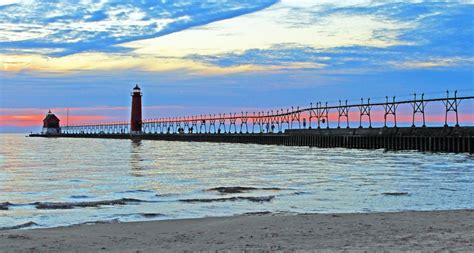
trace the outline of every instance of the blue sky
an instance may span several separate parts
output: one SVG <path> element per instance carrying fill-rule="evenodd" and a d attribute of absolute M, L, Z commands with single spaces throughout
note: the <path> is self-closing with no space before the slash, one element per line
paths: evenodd
<path fill-rule="evenodd" d="M 3 67 L 0 71 L 0 131 L 36 131 L 42 122 L 34 123 L 51 107 L 62 117 L 67 107 L 76 109 L 71 114 L 87 119 L 127 120 L 130 90 L 136 82 L 144 88 L 145 117 L 154 117 L 212 112 L 251 110 L 306 104 L 317 101 L 332 101 L 370 97 L 382 99 L 385 95 L 407 97 L 414 92 L 424 92 L 431 96 L 441 96 L 446 89 L 460 90 L 460 94 L 472 95 L 474 87 L 474 2 L 470 1 L 308 1 L 300 0 L 222 1 L 32 1 L 0 0 L 0 57 Z M 472 108 L 467 108 L 464 113 L 472 113 Z"/>

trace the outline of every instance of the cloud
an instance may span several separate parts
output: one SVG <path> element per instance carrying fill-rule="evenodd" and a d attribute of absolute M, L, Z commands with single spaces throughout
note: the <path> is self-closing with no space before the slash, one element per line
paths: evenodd
<path fill-rule="evenodd" d="M 119 1 L 83 1 L 24 1 L 0 6 L 0 48 L 5 52 L 11 52 L 18 48 L 39 48 L 60 49 L 60 52 L 51 53 L 51 55 L 61 56 L 86 51 L 112 51 L 121 50 L 115 45 L 136 40 L 157 37 L 220 20 L 227 19 L 263 9 L 274 4 L 277 0 L 209 1 L 154 1 L 150 0 L 138 1 L 131 0 Z"/>
<path fill-rule="evenodd" d="M 264 10 L 192 28 L 198 20 L 209 21 L 213 16 L 229 17 L 237 10 L 241 11 L 268 6 L 270 1 L 243 3 L 221 2 L 228 9 L 214 10 L 216 3 L 185 3 L 181 5 L 167 3 L 161 16 L 151 17 L 150 13 L 157 12 L 150 3 L 132 5 L 127 2 L 112 4 L 107 2 L 90 6 L 76 25 L 87 29 L 79 33 L 77 29 L 58 29 L 67 33 L 62 40 L 56 41 L 52 36 L 10 42 L 12 47 L 7 46 L 0 50 L 3 71 L 30 71 L 60 73 L 83 71 L 139 70 L 148 71 L 183 71 L 193 74 L 215 75 L 248 72 L 297 70 L 343 71 L 347 73 L 357 71 L 376 71 L 401 68 L 464 68 L 472 66 L 474 33 L 471 19 L 474 5 L 449 2 L 422 3 L 405 1 L 385 3 L 366 1 L 324 1 L 315 3 L 310 1 L 282 1 Z M 155 34 L 156 38 L 141 40 L 142 36 L 152 36 L 145 31 L 132 29 L 134 22 L 149 22 L 157 17 L 169 19 L 171 23 Z M 49 15 L 46 22 L 57 23 L 70 22 L 78 13 Z M 19 26 L 28 25 L 36 28 L 25 31 L 20 29 L 22 36 L 39 36 L 46 27 L 40 24 L 24 24 L 20 22 Z M 122 30 L 114 32 L 110 16 L 131 20 Z M 5 23 L 10 30 L 3 30 L 4 35 L 14 28 L 13 24 Z M 161 31 L 179 31 L 164 37 Z M 111 27 L 98 27 L 96 23 L 111 24 Z M 133 42 L 121 43 L 131 38 Z M 115 41 L 103 44 L 103 40 Z"/>
<path fill-rule="evenodd" d="M 441 58 L 427 59 L 423 61 L 417 61 L 399 62 L 395 62 L 391 63 L 396 67 L 401 68 L 415 69 L 422 68 L 439 68 L 458 67 L 456 66 L 471 68 L 474 63 L 474 57 L 469 58 L 457 57 L 452 58 Z"/>
<path fill-rule="evenodd" d="M 200 61 L 185 58 L 131 55 L 123 54 L 89 53 L 77 53 L 77 54 L 60 57 L 53 57 L 42 55 L 27 55 L 23 54 L 13 55 L 4 55 L 0 54 L 1 60 L 0 61 L 3 71 L 8 72 L 34 71 L 36 72 L 61 74 L 74 72 L 99 71 L 138 70 L 150 72 L 185 71 L 189 74 L 208 75 L 218 75 L 234 73 L 247 72 L 274 71 L 288 69 L 315 68 L 319 68 L 323 66 L 322 64 L 303 62 L 293 62 L 289 63 L 284 66 L 280 64 L 271 64 L 249 63 L 230 66 L 220 66 Z"/>
<path fill-rule="evenodd" d="M 348 70 L 373 71 L 386 70 L 396 68 L 472 68 L 474 61 L 474 27 L 472 23 L 472 13 L 474 13 L 474 5 L 470 4 L 440 3 L 405 3 L 400 2 L 395 3 L 361 6 L 348 6 L 340 7 L 331 5 L 318 8 L 291 8 L 291 13 L 304 13 L 303 17 L 296 21 L 291 18 L 284 21 L 290 23 L 292 27 L 300 29 L 338 17 L 348 17 L 362 15 L 370 15 L 381 20 L 388 20 L 390 24 L 406 24 L 391 26 L 373 27 L 366 43 L 357 44 L 353 38 L 341 44 L 335 43 L 330 46 L 318 46 L 305 43 L 288 43 L 274 44 L 266 48 L 254 48 L 241 51 L 212 54 L 189 54 L 186 58 L 196 61 L 223 67 L 230 67 L 248 64 L 271 65 L 289 65 L 294 62 L 303 63 L 318 63 L 326 70 L 343 69 Z M 370 43 L 370 41 L 386 41 L 385 45 Z M 356 31 L 357 24 L 351 24 Z"/>
<path fill-rule="evenodd" d="M 405 42 L 397 40 L 398 31 L 412 27 L 411 23 L 388 19 L 382 16 L 340 13 L 324 16 L 317 20 L 313 20 L 314 15 L 319 17 L 320 13 L 310 13 L 306 15 L 306 10 L 300 10 L 288 5 L 286 0 L 264 10 L 228 20 L 223 20 L 197 28 L 189 29 L 176 33 L 152 39 L 136 41 L 123 44 L 122 46 L 134 49 L 134 53 L 142 55 L 154 55 L 170 57 L 184 57 L 191 54 L 208 55 L 216 55 L 228 53 L 236 53 L 254 49 L 268 49 L 277 45 L 288 45 L 292 44 L 321 49 L 338 47 L 359 46 L 388 47 L 387 46 L 404 44 Z M 293 25 L 290 20 L 296 19 L 306 23 L 303 25 Z M 385 31 L 384 36 L 373 36 L 378 32 Z M 307 9 L 312 9 L 310 4 Z"/>

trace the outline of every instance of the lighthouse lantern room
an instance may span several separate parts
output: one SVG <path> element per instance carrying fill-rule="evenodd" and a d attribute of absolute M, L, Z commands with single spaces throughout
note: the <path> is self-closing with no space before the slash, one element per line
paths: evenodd
<path fill-rule="evenodd" d="M 59 118 L 49 110 L 46 116 L 43 121 L 43 127 L 42 134 L 59 134 L 60 132 L 60 126 L 59 122 L 60 122 Z"/>

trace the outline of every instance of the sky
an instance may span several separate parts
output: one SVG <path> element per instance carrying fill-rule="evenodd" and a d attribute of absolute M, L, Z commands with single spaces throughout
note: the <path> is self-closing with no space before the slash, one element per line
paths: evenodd
<path fill-rule="evenodd" d="M 183 1 L 151 0 L 0 0 L 0 132 L 39 132 L 45 114 L 50 108 L 65 123 L 66 114 L 69 109 L 69 123 L 128 120 L 130 113 L 130 91 L 138 83 L 143 90 L 144 118 L 153 118 L 229 112 L 254 111 L 301 106 L 320 101 L 335 105 L 339 100 L 360 101 L 361 97 L 381 102 L 387 96 L 396 96 L 399 100 L 412 98 L 414 93 L 425 93 L 426 97 L 444 97 L 446 90 L 458 90 L 460 96 L 473 96 L 474 89 L 474 1 L 399 1 L 261 0 Z M 462 124 L 472 124 L 474 120 L 473 102 L 464 101 L 460 108 Z M 429 104 L 430 120 L 439 124 L 444 112 L 441 104 Z M 400 108 L 406 115 L 400 120 L 410 121 L 409 108 Z"/>

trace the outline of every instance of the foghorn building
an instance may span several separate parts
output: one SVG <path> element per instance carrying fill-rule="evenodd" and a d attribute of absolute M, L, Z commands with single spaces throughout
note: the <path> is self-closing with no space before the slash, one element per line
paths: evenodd
<path fill-rule="evenodd" d="M 47 115 L 46 116 L 43 121 L 43 127 L 42 134 L 57 134 L 61 133 L 60 128 L 60 121 L 58 117 L 49 110 Z"/>

